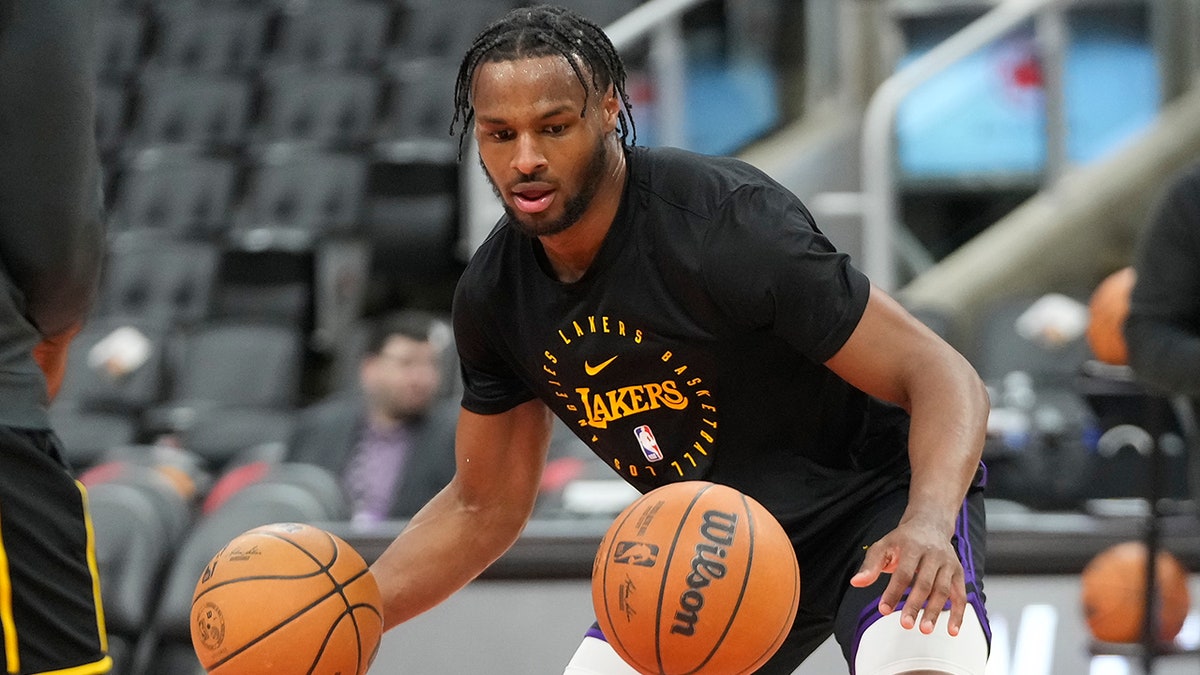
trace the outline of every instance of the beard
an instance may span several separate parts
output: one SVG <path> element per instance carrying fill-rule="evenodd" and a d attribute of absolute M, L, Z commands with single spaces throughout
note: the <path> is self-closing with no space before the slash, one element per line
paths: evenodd
<path fill-rule="evenodd" d="M 519 232 L 530 237 L 548 236 L 563 232 L 578 222 L 594 200 L 607 167 L 609 150 L 604 138 L 599 138 L 581 177 L 579 192 L 567 198 L 562 214 L 557 219 L 545 219 L 518 212 L 510 206 L 480 157 L 479 161 L 495 195 L 499 198 L 511 225 Z M 537 176 L 523 176 L 522 180 L 537 181 Z"/>

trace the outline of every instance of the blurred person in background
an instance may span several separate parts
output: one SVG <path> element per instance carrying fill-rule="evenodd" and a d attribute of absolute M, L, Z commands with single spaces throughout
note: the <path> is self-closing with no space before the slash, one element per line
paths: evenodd
<path fill-rule="evenodd" d="M 1140 237 L 1134 261 L 1135 278 L 1124 328 L 1129 363 L 1139 380 L 1169 393 L 1200 397 L 1200 162 L 1195 162 L 1173 176 Z"/>
<path fill-rule="evenodd" d="M 404 310 L 373 321 L 358 371 L 358 387 L 302 411 L 285 460 L 323 466 L 339 477 L 350 501 L 353 523 L 366 527 L 387 519 L 408 518 L 450 481 L 454 473 L 454 437 L 457 402 L 441 395 L 444 385 L 444 358 L 451 341 L 449 326 L 433 314 L 416 310 Z"/>
<path fill-rule="evenodd" d="M 100 167 L 94 137 L 95 80 L 93 47 L 98 6 L 87 0 L 0 0 L 0 592 L 0 653 L 6 673 L 91 675 L 111 671 L 86 494 L 67 466 L 59 440 L 50 427 L 47 409 L 62 381 L 68 349 L 95 300 L 105 247 Z"/>

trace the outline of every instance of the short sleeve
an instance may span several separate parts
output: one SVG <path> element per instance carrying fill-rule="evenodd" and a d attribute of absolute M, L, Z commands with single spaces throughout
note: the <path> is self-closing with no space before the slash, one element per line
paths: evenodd
<path fill-rule="evenodd" d="M 817 227 L 801 201 L 781 186 L 769 184 L 743 186 L 731 193 L 718 211 L 704 245 L 704 271 L 709 293 L 730 317 L 745 328 L 771 331 L 816 363 L 824 363 L 842 347 L 862 317 L 871 288 L 866 276 L 851 264 L 850 256 L 837 250 Z"/>
<path fill-rule="evenodd" d="M 498 414 L 534 398 L 534 394 L 515 373 L 499 343 L 501 331 L 490 325 L 493 319 L 485 299 L 478 295 L 465 276 L 456 290 L 452 308 L 452 320 L 463 382 L 462 406 L 469 411 L 481 414 Z"/>

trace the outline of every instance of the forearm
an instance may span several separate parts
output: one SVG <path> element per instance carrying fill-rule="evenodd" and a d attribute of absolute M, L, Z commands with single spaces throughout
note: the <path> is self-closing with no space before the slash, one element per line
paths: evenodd
<path fill-rule="evenodd" d="M 383 601 L 385 631 L 434 607 L 474 579 L 507 550 L 518 538 L 530 509 L 474 509 L 461 500 L 453 482 L 423 508 L 371 566 L 379 583 Z"/>
<path fill-rule="evenodd" d="M 551 431 L 549 411 L 541 402 L 531 401 L 499 415 L 481 415 L 462 410 L 456 430 L 456 472 L 452 481 L 415 515 L 406 528 L 372 565 L 383 596 L 385 628 L 391 628 L 431 608 L 474 579 L 513 544 L 533 510 Z"/>
<path fill-rule="evenodd" d="M 940 377 L 921 379 L 912 399 L 909 444 L 909 455 L 912 471 L 909 500 L 902 522 L 920 518 L 932 522 L 951 535 L 965 495 L 979 466 L 986 433 L 986 423 L 990 405 L 986 388 L 969 365 L 958 356 Z"/>

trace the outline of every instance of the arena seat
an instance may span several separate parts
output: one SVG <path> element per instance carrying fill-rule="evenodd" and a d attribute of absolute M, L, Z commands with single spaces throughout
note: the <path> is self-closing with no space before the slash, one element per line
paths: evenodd
<path fill-rule="evenodd" d="M 311 70 L 334 69 L 367 69 L 377 65 L 384 50 L 392 20 L 392 4 L 387 2 L 362 0 L 349 0 L 329 1 L 311 0 L 307 2 L 290 3 L 281 15 L 276 43 L 271 58 L 273 62 L 301 65 Z"/>
<path fill-rule="evenodd" d="M 267 69 L 262 76 L 263 92 L 260 116 L 253 132 L 256 142 L 307 142 L 325 146 L 353 148 L 365 144 L 373 137 L 382 88 L 379 80 L 370 73 L 332 70 L 313 70 L 291 66 Z"/>
<path fill-rule="evenodd" d="M 173 152 L 160 149 L 149 149 L 138 153 L 120 165 L 110 226 L 114 231 L 135 230 L 149 230 L 162 232 L 178 238 L 214 239 L 222 234 L 229 226 L 239 178 L 239 166 L 236 160 L 192 152 Z"/>
<path fill-rule="evenodd" d="M 171 385 L 161 404 L 149 409 L 143 417 L 143 428 L 165 432 L 184 432 L 201 416 L 226 407 L 241 407 L 285 410 L 294 408 L 300 396 L 300 383 L 303 366 L 304 337 L 297 327 L 255 321 L 213 320 L 196 326 L 181 338 L 179 360 L 169 366 Z"/>
<path fill-rule="evenodd" d="M 152 67 L 173 68 L 191 72 L 219 74 L 240 74 L 249 73 L 260 66 L 267 48 L 268 26 L 275 9 L 271 3 L 159 3 L 154 7 L 153 14 L 157 29 L 153 49 L 146 62 Z"/>
<path fill-rule="evenodd" d="M 510 7 L 512 3 L 502 0 L 459 0 L 453 3 L 442 0 L 399 0 L 398 25 L 393 54 L 404 59 L 428 59 L 457 64 L 480 30 Z"/>
<path fill-rule="evenodd" d="M 206 468 L 214 473 L 219 473 L 225 470 L 235 458 L 243 455 L 248 449 L 285 441 L 289 438 L 295 423 L 296 412 L 292 410 L 242 406 L 200 408 L 191 424 L 180 435 L 181 444 L 204 462 Z"/>
<path fill-rule="evenodd" d="M 301 145 L 285 144 L 271 146 L 253 163 L 248 176 L 245 196 L 237 210 L 232 236 L 236 245 L 248 250 L 309 248 L 324 236 L 354 234 L 362 217 L 366 189 L 367 169 L 365 160 L 359 155 L 315 150 Z"/>
<path fill-rule="evenodd" d="M 252 121 L 254 84 L 246 77 L 197 73 L 174 69 L 147 68 L 141 70 L 129 139 L 131 148 L 166 145 L 225 151 L 237 148 L 244 144 Z"/>
<path fill-rule="evenodd" d="M 110 243 L 108 260 L 101 282 L 99 314 L 110 317 L 128 317 L 148 323 L 157 323 L 169 328 L 191 325 L 210 317 L 214 288 L 218 280 L 220 253 L 215 244 L 199 241 L 186 241 L 150 231 L 130 231 L 122 234 Z"/>
<path fill-rule="evenodd" d="M 388 83 L 388 92 L 380 122 L 380 138 L 390 140 L 414 140 L 435 141 L 455 148 L 457 143 L 451 135 L 450 128 L 454 113 L 453 96 L 458 66 L 456 62 L 431 59 L 397 58 L 388 61 L 382 72 Z"/>
<path fill-rule="evenodd" d="M 189 515 L 190 505 L 180 497 L 160 474 L 146 467 L 129 467 L 105 481 L 87 486 L 95 536 L 97 564 L 102 581 L 102 593 L 115 673 L 135 672 L 140 639 L 150 629 L 162 579 Z"/>
<path fill-rule="evenodd" d="M 62 443 L 65 457 L 73 471 L 80 472 L 90 468 L 111 448 L 135 442 L 138 434 L 138 420 L 135 415 L 113 412 L 84 410 L 68 405 L 54 404 L 49 409 L 51 426 Z"/>
<path fill-rule="evenodd" d="M 96 25 L 96 61 L 97 75 L 104 80 L 120 83 L 133 75 L 141 64 L 147 26 L 144 15 L 137 11 L 105 11 L 98 19 Z"/>
<path fill-rule="evenodd" d="M 158 401 L 164 390 L 164 368 L 166 333 L 164 323 L 154 318 L 124 314 L 107 314 L 91 318 L 73 341 L 69 352 L 63 383 L 52 409 L 111 412 L 134 415 Z M 144 339 L 145 352 L 137 362 L 122 362 L 118 357 L 105 357 L 106 341 L 120 339 L 120 331 L 128 331 Z"/>

